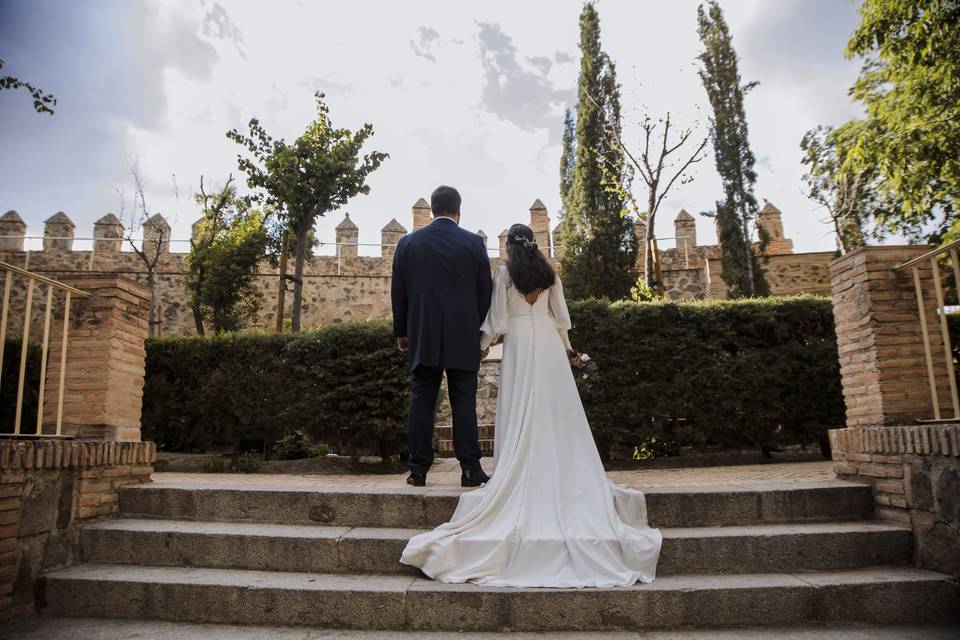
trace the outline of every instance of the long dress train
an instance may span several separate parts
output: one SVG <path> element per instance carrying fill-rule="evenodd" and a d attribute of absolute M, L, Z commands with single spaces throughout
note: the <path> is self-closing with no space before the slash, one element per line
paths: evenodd
<path fill-rule="evenodd" d="M 643 492 L 610 483 L 602 466 L 565 353 L 570 320 L 559 279 L 531 305 L 512 285 L 505 266 L 495 272 L 492 306 L 482 328 L 484 348 L 500 335 L 504 336 L 500 389 L 497 402 L 493 478 L 483 487 L 463 494 L 450 522 L 410 539 L 400 561 L 419 568 L 427 575 L 441 582 L 523 587 L 610 587 L 653 581 L 662 540 L 661 532 L 648 526 Z"/>

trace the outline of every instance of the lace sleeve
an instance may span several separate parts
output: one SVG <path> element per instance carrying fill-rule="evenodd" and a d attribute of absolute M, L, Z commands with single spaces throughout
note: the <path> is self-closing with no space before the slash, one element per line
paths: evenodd
<path fill-rule="evenodd" d="M 548 302 L 551 316 L 552 316 L 564 346 L 568 350 L 572 350 L 568 334 L 569 330 L 572 328 L 572 324 L 568 309 L 563 292 L 561 279 L 557 275 L 554 285 L 550 287 Z"/>
<path fill-rule="evenodd" d="M 499 266 L 494 274 L 491 300 L 491 304 L 485 320 L 481 326 L 481 349 L 486 349 L 500 336 L 506 334 L 508 325 L 507 296 L 507 282 L 508 276 L 506 266 Z"/>

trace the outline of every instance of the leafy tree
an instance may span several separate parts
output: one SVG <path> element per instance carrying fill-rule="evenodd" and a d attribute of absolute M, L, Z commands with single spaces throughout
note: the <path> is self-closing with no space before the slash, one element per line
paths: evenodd
<path fill-rule="evenodd" d="M 699 74 L 713 110 L 712 129 L 716 165 L 723 186 L 724 200 L 718 201 L 716 211 L 719 240 L 722 248 L 722 277 L 728 286 L 730 297 L 767 295 L 769 290 L 753 248 L 752 240 L 759 209 L 754 193 L 756 174 L 754 170 L 755 159 L 749 145 L 747 124 L 743 100 L 744 93 L 754 87 L 755 83 L 742 85 L 731 35 L 720 8 L 715 0 L 710 0 L 707 4 L 698 6 L 698 33 L 705 50 L 698 56 L 700 63 Z M 761 254 L 767 238 L 760 232 L 760 248 Z"/>
<path fill-rule="evenodd" d="M 213 196 L 205 192 L 202 176 L 200 191 L 196 196 L 197 203 L 202 207 L 203 215 L 191 241 L 191 250 L 187 258 L 186 283 L 191 295 L 191 301 L 197 333 L 204 336 L 204 320 L 210 323 L 216 333 L 239 330 L 259 308 L 261 295 L 255 281 L 257 268 L 266 251 L 268 239 L 263 213 L 252 208 L 246 200 L 237 196 L 230 177 L 220 193 Z"/>
<path fill-rule="evenodd" d="M 0 90 L 9 90 L 26 89 L 30 94 L 33 100 L 33 107 L 37 113 L 46 113 L 52 115 L 55 113 L 53 108 L 57 103 L 56 98 L 51 94 L 47 94 L 37 87 L 30 83 L 22 81 L 15 77 L 11 76 L 0 76 Z M 0 59 L 0 70 L 4 65 L 4 61 Z"/>
<path fill-rule="evenodd" d="M 854 171 L 845 161 L 858 134 L 861 123 L 852 121 L 836 129 L 820 126 L 807 132 L 799 145 L 804 153 L 803 164 L 807 165 L 808 171 L 803 177 L 808 197 L 825 208 L 835 232 L 839 252 L 843 254 L 864 244 L 867 226 L 872 216 L 885 216 L 899 208 L 898 204 L 880 190 L 880 178 L 873 167 Z M 881 230 L 877 229 L 871 234 L 879 237 Z"/>
<path fill-rule="evenodd" d="M 227 132 L 227 137 L 246 147 L 253 158 L 238 156 L 238 165 L 248 176 L 248 186 L 260 191 L 267 205 L 276 209 L 295 239 L 294 291 L 290 326 L 294 332 L 300 331 L 303 294 L 303 270 L 309 242 L 309 235 L 318 217 L 339 208 L 355 195 L 369 193 L 366 177 L 378 168 L 389 155 L 375 150 L 360 157 L 361 148 L 373 133 L 372 124 L 364 124 L 357 132 L 333 127 L 323 93 L 317 92 L 315 96 L 317 113 L 316 119 L 308 125 L 304 133 L 291 144 L 271 137 L 256 118 L 249 121 L 249 136 L 234 130 Z"/>
<path fill-rule="evenodd" d="M 851 89 L 852 96 L 866 105 L 866 119 L 856 124 L 855 141 L 844 161 L 844 168 L 854 173 L 876 169 L 880 180 L 879 188 L 900 202 L 901 207 L 882 210 L 875 218 L 886 229 L 918 237 L 932 224 L 936 225 L 934 235 L 939 236 L 951 228 L 957 233 L 960 207 L 960 25 L 960 3 L 955 0 L 864 0 L 860 8 L 861 22 L 848 43 L 846 53 L 848 57 L 863 56 L 865 60 L 859 77 Z"/>
<path fill-rule="evenodd" d="M 620 132 L 621 124 L 619 89 L 613 61 L 601 51 L 599 17 L 592 4 L 586 4 L 580 16 L 580 37 L 581 63 L 576 124 L 574 135 L 575 143 L 573 174 L 565 204 L 567 209 L 561 223 L 563 248 L 562 269 L 566 288 L 572 298 L 601 297 L 620 299 L 628 297 L 636 279 L 636 261 L 637 245 L 623 195 L 605 186 L 604 182 L 615 182 L 628 191 L 631 174 L 620 148 L 610 142 L 603 133 L 608 127 Z"/>

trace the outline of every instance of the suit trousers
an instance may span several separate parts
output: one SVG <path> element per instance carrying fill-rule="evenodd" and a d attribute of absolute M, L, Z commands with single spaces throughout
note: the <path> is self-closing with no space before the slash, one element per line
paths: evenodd
<path fill-rule="evenodd" d="M 408 421 L 409 465 L 412 473 L 426 474 L 434 459 L 433 443 L 434 421 L 438 394 L 444 369 L 419 365 L 411 373 L 412 387 Z M 455 454 L 463 470 L 475 471 L 480 469 L 481 452 L 479 448 L 476 407 L 476 398 L 478 383 L 478 372 L 452 369 L 446 370 L 452 414 L 453 439 Z"/>

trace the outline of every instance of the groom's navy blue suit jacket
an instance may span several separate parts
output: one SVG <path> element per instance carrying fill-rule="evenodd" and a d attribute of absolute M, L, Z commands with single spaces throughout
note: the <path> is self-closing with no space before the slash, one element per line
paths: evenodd
<path fill-rule="evenodd" d="M 479 235 L 460 228 L 451 218 L 438 217 L 426 226 L 402 238 L 396 248 L 393 264 L 392 291 L 394 337 L 407 337 L 411 370 L 420 365 L 438 368 L 478 371 L 480 360 L 480 327 L 490 307 L 492 286 L 491 271 L 486 249 Z"/>

